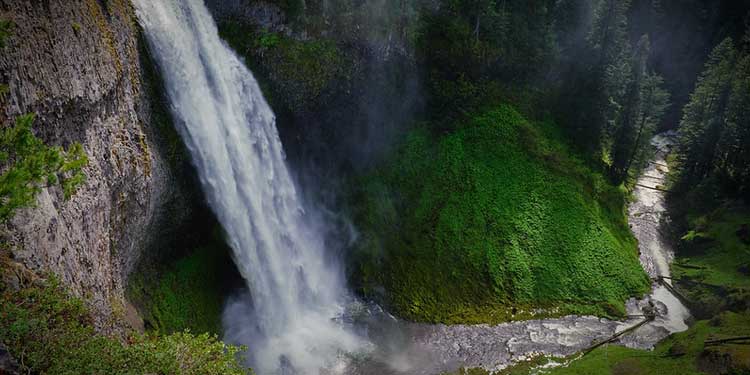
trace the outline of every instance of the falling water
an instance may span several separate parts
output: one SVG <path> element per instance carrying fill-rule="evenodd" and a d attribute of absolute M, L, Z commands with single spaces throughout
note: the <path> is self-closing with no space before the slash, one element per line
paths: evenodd
<path fill-rule="evenodd" d="M 245 279 L 251 296 L 229 307 L 225 313 L 225 325 L 229 328 L 227 336 L 252 346 L 253 364 L 260 374 L 292 372 L 307 374 L 329 366 L 340 352 L 354 350 L 362 343 L 332 318 L 340 315 L 345 289 L 340 269 L 326 260 L 320 217 L 312 210 L 305 210 L 288 169 L 275 124 L 275 118 L 251 73 L 219 37 L 216 26 L 202 0 L 134 0 L 138 18 L 144 29 L 153 54 L 161 70 L 179 132 L 190 152 L 207 199 L 227 234 L 237 266 Z M 242 308 L 251 302 L 252 309 Z"/>

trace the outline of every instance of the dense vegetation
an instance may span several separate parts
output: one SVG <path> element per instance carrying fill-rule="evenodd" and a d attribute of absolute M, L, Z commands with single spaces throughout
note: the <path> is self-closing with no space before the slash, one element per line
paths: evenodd
<path fill-rule="evenodd" d="M 607 182 L 602 175 L 591 170 L 565 146 L 555 125 L 549 121 L 530 123 L 508 105 L 475 117 L 447 136 L 433 137 L 424 130 L 414 130 L 392 161 L 365 178 L 357 199 L 365 202 L 360 221 L 366 231 L 355 274 L 366 293 L 383 284 L 387 291 L 386 298 L 399 313 L 412 319 L 458 323 L 508 320 L 517 311 L 528 311 L 531 306 L 562 307 L 558 312 L 623 313 L 623 301 L 629 296 L 645 291 L 649 283 L 638 262 L 635 242 L 628 230 L 624 213 L 625 192 Z"/>
<path fill-rule="evenodd" d="M 214 335 L 204 334 L 194 335 L 187 331 L 175 333 L 167 336 L 133 334 L 128 337 L 125 344 L 121 339 L 95 333 L 83 301 L 70 295 L 53 276 L 45 280 L 35 280 L 17 290 L 0 284 L 0 340 L 14 355 L 25 373 L 64 374 L 210 374 L 220 375 L 231 374 L 250 374 L 251 372 L 238 364 L 236 355 L 242 348 L 225 345 Z"/>
<path fill-rule="evenodd" d="M 197 305 L 182 308 L 198 322 L 209 321 L 212 325 L 169 320 L 172 316 L 182 316 L 170 310 L 162 312 L 157 321 L 173 334 L 167 336 L 158 334 L 142 335 L 133 333 L 126 339 L 95 333 L 90 314 L 82 300 L 69 294 L 52 275 L 48 279 L 25 278 L 17 285 L 9 285 L 0 280 L 0 343 L 11 351 L 24 372 L 58 374 L 106 373 L 217 374 L 247 374 L 252 372 L 240 366 L 236 355 L 243 349 L 226 345 L 209 333 L 194 335 L 184 328 L 195 325 L 203 332 L 215 332 L 220 301 L 210 302 L 221 298 L 219 293 L 200 300 L 184 299 Z M 3 164 L 3 172 L 0 176 L 0 220 L 5 221 L 12 217 L 17 209 L 33 205 L 42 186 L 60 184 L 65 198 L 69 198 L 85 180 L 84 168 L 87 163 L 87 158 L 80 144 L 73 144 L 66 151 L 59 147 L 49 147 L 32 133 L 33 114 L 17 118 L 15 125 L 5 127 L 0 135 L 0 160 Z M 174 282 L 187 282 L 182 287 L 192 285 L 184 279 L 196 276 L 195 263 L 205 258 L 195 258 L 187 273 L 177 271 L 163 280 L 155 302 L 160 306 L 175 306 L 170 299 Z M 15 272 L 4 244 L 0 248 L 0 264 L 3 272 Z M 207 282 L 213 279 L 203 277 L 193 281 Z"/>
<path fill-rule="evenodd" d="M 246 57 L 281 116 L 280 124 L 285 143 L 294 149 L 302 143 L 325 145 L 314 156 L 341 166 L 340 177 L 351 180 L 348 204 L 362 233 L 352 257 L 350 277 L 363 295 L 386 301 L 403 316 L 420 320 L 454 322 L 499 321 L 526 317 L 530 307 L 553 307 L 547 313 L 582 312 L 617 314 L 626 296 L 644 291 L 647 282 L 638 265 L 635 244 L 628 231 L 623 212 L 628 192 L 649 154 L 648 141 L 674 109 L 670 104 L 672 93 L 682 101 L 691 78 L 679 76 L 652 45 L 691 54 L 681 64 L 699 66 L 706 53 L 697 49 L 712 41 L 699 36 L 700 20 L 683 27 L 703 42 L 695 47 L 668 46 L 669 38 L 659 26 L 715 6 L 698 0 L 691 2 L 696 10 L 684 10 L 674 2 L 564 0 L 533 2 L 509 0 L 455 1 L 435 7 L 419 1 L 383 1 L 376 5 L 346 1 L 274 2 L 288 14 L 291 33 L 252 27 L 233 21 L 219 25 L 223 36 Z M 370 69 L 367 58 L 387 66 L 393 77 L 418 74 L 425 110 L 404 118 L 377 115 L 376 132 L 386 132 L 394 126 L 402 130 L 396 149 L 363 168 L 350 169 L 350 154 L 335 152 L 345 143 L 359 140 L 342 135 L 370 126 L 370 118 L 357 117 L 360 101 L 373 108 L 377 102 L 355 90 L 365 82 L 356 78 Z M 376 51 L 404 51 L 418 68 L 415 72 Z M 380 96 L 405 95 L 403 91 L 382 92 L 373 87 Z M 726 27 L 718 35 L 734 35 L 737 27 Z M 289 136 L 284 132 L 284 126 L 303 130 Z M 341 108 L 352 108 L 351 115 L 340 113 Z M 400 108 L 389 107 L 384 111 L 403 112 Z M 358 143 L 353 148 L 366 148 L 368 144 Z"/>

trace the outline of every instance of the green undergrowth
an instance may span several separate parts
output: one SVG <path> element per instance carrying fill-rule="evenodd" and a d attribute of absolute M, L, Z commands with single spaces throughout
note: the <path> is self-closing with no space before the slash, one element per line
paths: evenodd
<path fill-rule="evenodd" d="M 237 354 L 244 348 L 225 345 L 214 335 L 205 334 L 195 335 L 187 331 L 166 335 L 132 333 L 125 340 L 96 333 L 91 325 L 90 316 L 83 301 L 70 295 L 53 276 L 44 281 L 38 280 L 17 290 L 0 285 L 0 339 L 21 366 L 22 373 L 60 374 L 251 374 L 251 370 L 241 367 Z"/>
<path fill-rule="evenodd" d="M 213 240 L 187 253 L 163 262 L 155 262 L 150 266 L 145 266 L 132 276 L 128 285 L 128 299 L 138 307 L 148 330 L 166 333 L 178 332 L 189 328 L 193 332 L 221 334 L 221 313 L 224 299 L 232 285 L 231 277 L 226 277 L 237 273 L 229 255 L 229 251 L 223 243 L 219 234 L 215 234 Z"/>
<path fill-rule="evenodd" d="M 353 198 L 359 226 L 364 230 L 350 272 L 354 283 L 365 296 L 385 299 L 390 307 L 404 317 L 420 321 L 454 323 L 498 322 L 538 315 L 560 315 L 572 312 L 613 316 L 624 313 L 624 302 L 627 297 L 646 292 L 649 282 L 638 261 L 635 241 L 628 229 L 624 212 L 625 190 L 608 184 L 602 175 L 591 170 L 566 146 L 556 126 L 549 121 L 530 123 L 508 105 L 476 116 L 449 134 L 435 136 L 423 129 L 413 130 L 392 160 L 360 180 Z"/>
<path fill-rule="evenodd" d="M 750 210 L 741 206 L 723 206 L 706 215 L 689 215 L 688 221 L 690 228 L 681 238 L 679 257 L 673 266 L 674 277 L 687 278 L 705 283 L 727 287 L 750 289 L 750 233 L 746 234 L 748 242 L 743 242 L 742 237 L 743 226 L 750 226 Z"/>

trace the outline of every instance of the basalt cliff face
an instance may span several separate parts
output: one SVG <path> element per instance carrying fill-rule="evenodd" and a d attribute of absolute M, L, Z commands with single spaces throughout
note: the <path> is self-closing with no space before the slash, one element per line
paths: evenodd
<path fill-rule="evenodd" d="M 123 296 L 127 279 L 144 253 L 157 249 L 162 241 L 189 215 L 186 183 L 169 163 L 163 141 L 153 122 L 149 85 L 144 78 L 143 55 L 134 9 L 128 0 L 71 0 L 59 1 L 1 0 L 0 17 L 13 23 L 12 31 L 0 56 L 0 83 L 8 85 L 8 92 L 2 99 L 2 122 L 9 125 L 17 115 L 36 113 L 34 132 L 48 144 L 64 146 L 80 141 L 88 157 L 87 179 L 75 195 L 66 200 L 60 187 L 45 187 L 38 196 L 36 207 L 20 210 L 2 232 L 10 247 L 11 259 L 4 276 L 10 284 L 23 282 L 23 274 L 44 275 L 51 271 L 67 286 L 91 305 L 97 330 L 115 332 L 128 325 L 138 328 L 140 318 Z"/>

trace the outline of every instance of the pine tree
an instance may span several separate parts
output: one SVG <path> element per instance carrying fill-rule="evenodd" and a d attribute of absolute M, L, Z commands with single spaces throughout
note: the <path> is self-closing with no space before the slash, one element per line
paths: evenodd
<path fill-rule="evenodd" d="M 625 181 L 632 166 L 642 159 L 645 142 L 661 120 L 666 110 L 669 106 L 669 93 L 663 88 L 664 84 L 663 78 L 657 74 L 647 72 L 647 62 L 650 51 L 650 45 L 648 36 L 643 36 L 640 40 L 633 59 L 633 77 L 631 81 L 623 108 L 620 114 L 619 126 L 613 142 L 613 156 L 612 175 L 617 183 Z"/>
<path fill-rule="evenodd" d="M 611 173 L 617 183 L 622 182 L 627 176 L 627 169 L 631 151 L 635 143 L 637 123 L 641 112 L 641 97 L 643 81 L 646 74 L 647 62 L 650 51 L 650 43 L 648 37 L 644 35 L 640 40 L 635 50 L 632 61 L 632 74 L 624 100 L 623 107 L 619 112 L 616 131 L 614 136 L 612 149 L 613 159 L 613 163 L 611 167 Z"/>
<path fill-rule="evenodd" d="M 716 47 L 711 54 L 703 72 L 699 78 L 696 88 L 684 110 L 684 115 L 680 125 L 680 156 L 682 167 L 682 181 L 689 184 L 707 177 L 713 171 L 717 156 L 717 145 L 719 141 L 727 123 L 727 110 L 729 106 L 735 67 L 737 59 L 737 52 L 734 47 L 731 38 L 727 38 Z"/>

